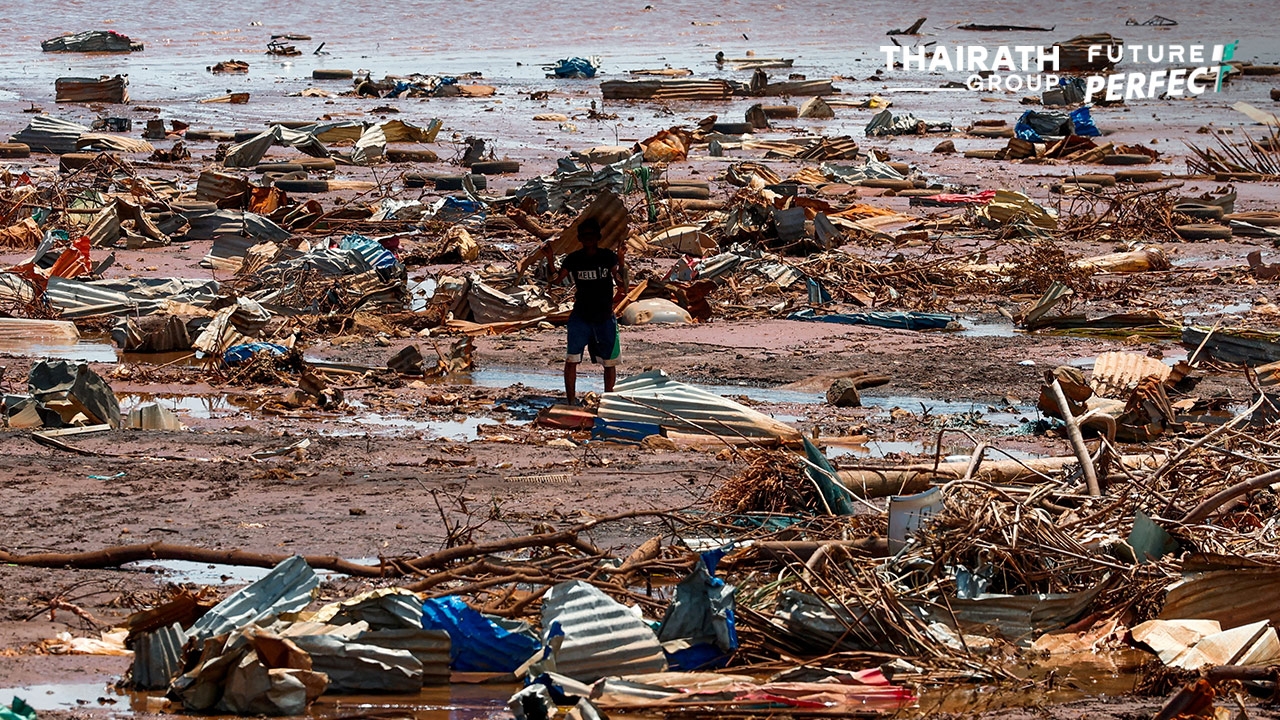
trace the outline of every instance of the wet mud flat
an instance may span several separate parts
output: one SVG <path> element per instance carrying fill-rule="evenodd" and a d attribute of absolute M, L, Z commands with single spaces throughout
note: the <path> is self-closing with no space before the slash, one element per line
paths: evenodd
<path fill-rule="evenodd" d="M 63 360 L 103 380 L 123 417 L 159 406 L 182 430 L 64 427 L 0 432 L 0 552 L 0 681 L 47 718 L 190 712 L 158 691 L 117 690 L 130 657 L 70 653 L 61 633 L 88 639 L 193 590 L 212 606 L 295 553 L 367 573 L 318 568 L 309 611 L 382 587 L 414 587 L 417 602 L 458 594 L 477 608 L 549 629 L 547 593 L 568 583 L 594 584 L 657 627 L 707 550 L 728 550 L 719 577 L 738 587 L 736 633 L 726 670 L 759 683 L 696 707 L 654 707 L 601 686 L 593 696 L 610 715 L 645 717 L 848 714 L 1134 718 L 1181 706 L 1200 718 L 1247 703 L 1246 716 L 1270 716 L 1276 611 L 1260 590 L 1274 571 L 1274 416 L 1266 409 L 1278 320 L 1273 213 L 1280 209 L 1280 175 L 1194 165 L 1219 140 L 1241 152 L 1270 133 L 1230 106 L 1241 101 L 1274 113 L 1268 64 L 1280 60 L 1263 6 L 1160 8 L 1177 26 L 1127 26 L 1115 8 L 964 4 L 928 21 L 915 41 L 998 45 L 1050 42 L 1104 30 L 1132 41 L 1182 43 L 1241 38 L 1242 72 L 1213 94 L 1092 106 L 1101 145 L 1147 151 L 1142 184 L 1120 177 L 1120 166 L 1051 158 L 1054 140 L 1022 147 L 1008 137 L 1025 110 L 1056 111 L 1023 93 L 928 92 L 962 74 L 880 73 L 885 30 L 914 21 L 890 4 L 844 5 L 609 8 L 571 19 L 552 6 L 496 33 L 485 2 L 405 36 L 393 3 L 335 25 L 328 2 L 259 17 L 155 7 L 151 24 L 71 7 L 56 28 L 29 2 L 8 12 L 19 41 L 0 55 L 0 134 L 8 139 L 42 111 L 75 123 L 128 117 L 135 140 L 151 119 L 186 131 L 148 139 L 151 150 L 94 155 L 79 172 L 49 152 L 5 161 L 1 230 L 38 217 L 38 231 L 70 230 L 60 252 L 115 198 L 138 204 L 170 240 L 141 250 L 131 220 L 66 280 L 220 282 L 217 299 L 169 304 L 160 313 L 202 329 L 243 298 L 234 330 L 290 351 L 236 366 L 217 352 L 121 350 L 112 332 L 128 313 L 94 315 L 26 274 L 47 303 L 5 303 L 3 316 L 74 320 L 78 337 L 0 336 L 4 391 L 20 402 L 32 366 Z M 612 192 L 620 198 L 635 301 L 669 300 L 698 322 L 624 326 L 622 377 L 662 369 L 678 386 L 617 409 L 592 365 L 578 376 L 594 426 L 562 407 L 563 292 L 516 291 L 515 267 Z M 777 117 L 742 131 L 756 104 L 804 106 L 808 96 L 741 94 L 715 101 L 607 99 L 601 83 L 687 66 L 694 78 L 748 84 L 753 64 L 773 55 L 792 61 L 766 70 L 769 82 L 832 81 L 831 117 Z M 509 717 L 508 698 L 524 685 L 509 673 L 489 685 L 463 678 L 413 694 L 324 694 L 306 710 L 311 716 Z M 266 263 L 250 273 L 207 263 L 226 240 L 190 237 L 173 218 L 190 201 L 261 212 L 286 228 Z M 642 156 L 621 181 L 553 209 L 515 200 L 539 176 L 554 189 L 562 159 L 600 145 Z M 389 254 L 391 273 L 329 288 L 271 268 L 339 243 L 354 232 L 368 258 Z M 321 122 L 361 128 L 328 146 L 332 168 L 278 143 L 249 168 L 227 167 L 226 153 L 259 130 Z M 324 74 L 450 75 L 479 96 L 372 97 Z M 100 25 L 147 40 L 140 54 L 40 54 L 43 38 Z M 54 102 L 57 77 L 128 74 L 131 104 Z M 397 119 L 416 133 L 438 120 L 434 141 L 387 142 L 387 162 L 355 163 L 353 137 Z M 869 136 L 879 99 L 950 131 Z M 819 678 L 867 693 L 785 702 L 750 694 Z M 605 55 L 602 75 L 581 81 L 545 77 L 559 57 Z M 1159 632 L 1180 622 L 1217 623 L 1185 644 L 1205 661 L 1179 659 Z M 285 195 L 268 198 L 198 195 L 214 173 Z M 486 161 L 512 170 L 462 180 L 473 138 L 486 139 Z M 158 557 L 93 565 L 83 554 L 141 545 Z M 1054 25 L 1051 32 L 959 30 L 963 22 Z M 296 56 L 263 55 L 268 37 L 302 35 Z M 852 402 L 829 403 L 834 384 L 869 379 Z M 661 245 L 663 232 L 688 226 L 700 247 Z M 213 74 L 206 67 L 231 57 L 249 60 L 246 75 Z M 1208 579 L 1207 601 L 1190 606 L 1176 587 Z M 489 287 L 514 292 L 511 315 L 494 314 Z M 21 267 L 34 244 L 5 247 L 0 266 Z M 1174 229 L 1207 218 L 1215 237 L 1194 239 Z M 903 497 L 927 519 L 901 531 Z M 1064 188 L 1085 173 L 1118 183 Z M 449 301 L 455 277 L 478 299 Z M 232 563 L 202 559 L 236 550 L 255 557 Z M 904 329 L 934 313 L 947 328 Z M 231 260 L 250 263 L 246 229 Z M 876 161 L 903 178 L 865 177 Z M 424 359 L 414 368 L 396 359 L 411 346 Z M 1192 684 L 1202 666 L 1218 695 Z M 247 104 L 200 101 L 248 92 Z M 875 706 L 876 693 L 897 693 L 894 707 Z M 319 224 L 300 222 L 291 210 L 322 214 Z M 742 264 L 713 276 L 714 258 Z"/>

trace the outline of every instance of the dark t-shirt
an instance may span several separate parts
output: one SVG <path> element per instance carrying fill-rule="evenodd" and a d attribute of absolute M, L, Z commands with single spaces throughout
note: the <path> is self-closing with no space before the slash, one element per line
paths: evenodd
<path fill-rule="evenodd" d="M 574 280 L 576 291 L 572 314 L 589 322 L 601 322 L 612 317 L 612 304 L 614 289 L 612 270 L 618 263 L 617 255 L 613 251 L 599 248 L 594 255 L 588 255 L 585 250 L 580 249 L 566 256 L 563 267 Z"/>

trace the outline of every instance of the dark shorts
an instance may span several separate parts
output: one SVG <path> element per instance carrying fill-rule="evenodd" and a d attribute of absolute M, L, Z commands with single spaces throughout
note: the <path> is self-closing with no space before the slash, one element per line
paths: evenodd
<path fill-rule="evenodd" d="M 607 367 L 616 367 L 620 359 L 620 345 L 617 321 L 613 316 L 601 322 L 589 322 L 571 314 L 567 324 L 567 347 L 566 362 L 575 364 L 582 362 L 584 350 L 589 351 L 592 361 Z"/>

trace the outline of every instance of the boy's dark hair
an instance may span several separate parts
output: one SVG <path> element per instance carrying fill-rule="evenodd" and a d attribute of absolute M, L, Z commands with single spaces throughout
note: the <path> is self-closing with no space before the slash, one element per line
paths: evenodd
<path fill-rule="evenodd" d="M 601 239 L 602 229 L 599 220 L 593 217 L 590 217 L 583 220 L 579 225 L 577 231 L 579 236 L 585 234 L 590 235 L 598 239 Z"/>

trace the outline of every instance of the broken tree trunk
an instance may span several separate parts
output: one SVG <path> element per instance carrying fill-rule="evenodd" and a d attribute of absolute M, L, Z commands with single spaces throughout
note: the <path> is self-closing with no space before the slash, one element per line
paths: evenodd
<path fill-rule="evenodd" d="M 856 494 L 865 498 L 885 497 L 897 494 L 913 494 L 927 489 L 931 486 L 963 478 L 970 462 L 966 460 L 961 462 L 927 463 L 887 468 L 852 468 L 840 470 L 837 474 L 839 481 Z M 1042 475 L 1052 475 L 1079 461 L 1075 456 L 1031 459 L 1025 461 L 1009 460 L 982 462 L 973 479 L 996 485 L 1040 480 Z M 1152 455 L 1135 455 L 1121 456 L 1115 461 L 1127 469 L 1156 468 L 1165 458 Z"/>

